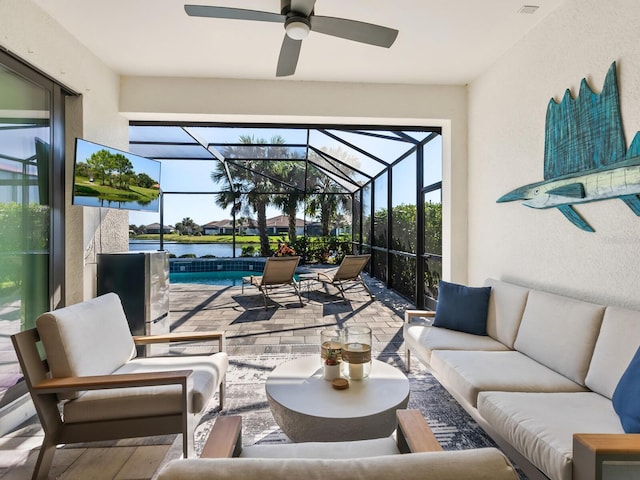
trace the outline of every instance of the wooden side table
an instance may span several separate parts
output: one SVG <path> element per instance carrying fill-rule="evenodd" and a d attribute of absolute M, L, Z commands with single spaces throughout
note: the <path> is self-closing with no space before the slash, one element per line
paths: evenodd
<path fill-rule="evenodd" d="M 581 480 L 623 480 L 640 478 L 640 434 L 573 434 L 573 478 Z"/>

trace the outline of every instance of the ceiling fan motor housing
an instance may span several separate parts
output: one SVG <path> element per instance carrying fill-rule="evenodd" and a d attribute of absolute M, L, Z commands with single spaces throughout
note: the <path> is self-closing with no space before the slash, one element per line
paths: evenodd
<path fill-rule="evenodd" d="M 286 18 L 284 26 L 286 32 L 289 37 L 295 40 L 301 40 L 307 37 L 311 29 L 311 25 L 310 21 L 306 18 L 301 16 L 293 15 Z"/>

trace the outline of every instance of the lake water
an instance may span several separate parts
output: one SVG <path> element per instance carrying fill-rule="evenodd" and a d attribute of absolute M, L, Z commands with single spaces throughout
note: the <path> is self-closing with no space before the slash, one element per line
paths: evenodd
<path fill-rule="evenodd" d="M 177 257 L 186 254 L 195 254 L 197 258 L 206 255 L 213 255 L 217 257 L 233 257 L 233 246 L 229 244 L 201 243 L 199 244 L 168 242 L 164 242 L 164 249 Z M 129 240 L 129 251 L 136 251 L 159 250 L 160 246 L 159 241 L 135 240 Z M 240 257 L 242 250 L 241 246 L 236 245 L 236 257 Z"/>

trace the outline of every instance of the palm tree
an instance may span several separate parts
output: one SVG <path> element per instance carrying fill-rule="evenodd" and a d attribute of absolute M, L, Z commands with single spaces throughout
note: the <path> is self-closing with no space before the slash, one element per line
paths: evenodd
<path fill-rule="evenodd" d="M 351 209 L 351 196 L 345 193 L 345 189 L 339 186 L 337 182 L 332 179 L 327 175 L 322 173 L 315 168 L 316 174 L 307 178 L 307 192 L 314 192 L 309 197 L 306 209 L 307 214 L 314 217 L 319 217 L 323 236 L 328 236 L 330 231 L 330 225 L 336 222 L 342 213 L 350 213 Z M 359 159 L 352 154 L 339 147 L 323 147 L 322 151 L 335 158 L 339 158 L 342 162 L 357 168 L 361 165 Z M 316 152 L 310 152 L 310 160 L 319 156 Z M 322 162 L 318 157 L 316 161 Z"/>
<path fill-rule="evenodd" d="M 189 217 L 185 217 L 182 221 L 177 223 L 175 226 L 176 230 L 182 235 L 186 234 L 190 236 L 194 234 L 197 234 L 201 232 L 202 228 L 198 225 Z"/>
<path fill-rule="evenodd" d="M 273 200 L 273 204 L 280 208 L 283 214 L 288 217 L 289 242 L 294 243 L 297 237 L 296 228 L 297 211 L 299 206 L 305 203 L 305 193 L 304 188 L 299 188 L 304 185 L 306 172 L 302 162 L 290 162 L 286 161 L 279 163 L 276 167 L 283 177 L 287 178 L 290 184 L 294 186 L 293 190 L 285 195 L 274 196 Z"/>
<path fill-rule="evenodd" d="M 330 225 L 337 220 L 342 213 L 350 211 L 350 197 L 342 193 L 340 189 L 332 183 L 328 177 L 316 178 L 316 184 L 317 193 L 311 195 L 307 204 L 307 213 L 312 216 L 319 216 L 321 225 L 322 236 L 328 236 L 330 232 Z"/>
<path fill-rule="evenodd" d="M 266 224 L 266 210 L 272 201 L 274 167 L 272 162 L 264 161 L 271 159 L 283 157 L 286 147 L 269 146 L 269 144 L 276 145 L 285 145 L 285 139 L 280 136 L 273 136 L 269 143 L 264 139 L 257 139 L 252 136 L 241 135 L 238 142 L 246 146 L 229 146 L 221 150 L 226 159 L 242 159 L 242 168 L 229 163 L 225 166 L 224 162 L 219 162 L 211 177 L 214 182 L 220 182 L 225 185 L 224 190 L 217 195 L 216 203 L 224 209 L 231 205 L 233 215 L 242 212 L 248 216 L 252 211 L 256 213 L 260 244 L 261 256 L 267 256 L 271 254 Z M 229 167 L 232 178 L 226 173 Z"/>

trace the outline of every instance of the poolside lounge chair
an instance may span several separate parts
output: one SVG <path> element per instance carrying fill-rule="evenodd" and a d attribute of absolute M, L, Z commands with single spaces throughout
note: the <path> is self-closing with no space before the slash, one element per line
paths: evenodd
<path fill-rule="evenodd" d="M 244 284 L 256 286 L 262 292 L 265 308 L 267 310 L 268 290 L 271 289 L 291 285 L 294 289 L 299 298 L 300 305 L 304 306 L 301 298 L 298 283 L 294 278 L 294 274 L 300 260 L 300 256 L 291 256 L 287 257 L 269 257 L 266 262 L 262 276 L 251 276 L 242 278 L 242 293 L 244 293 Z"/>
<path fill-rule="evenodd" d="M 338 267 L 320 272 L 318 274 L 317 280 L 321 282 L 335 286 L 340 292 L 345 302 L 346 302 L 344 291 L 343 283 L 348 282 L 360 282 L 372 299 L 373 296 L 362 278 L 361 273 L 368 262 L 370 258 L 370 254 L 363 255 L 346 255 Z"/>

